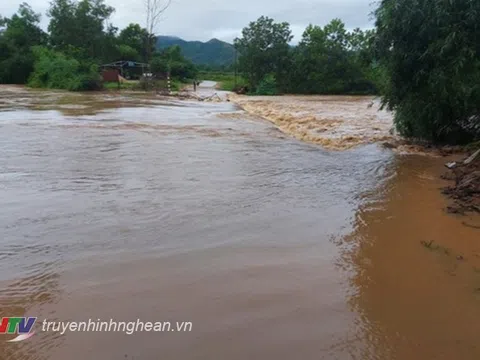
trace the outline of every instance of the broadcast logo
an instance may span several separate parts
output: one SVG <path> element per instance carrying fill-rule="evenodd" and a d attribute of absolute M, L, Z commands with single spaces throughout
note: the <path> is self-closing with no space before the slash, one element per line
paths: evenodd
<path fill-rule="evenodd" d="M 0 324 L 0 334 L 19 334 L 13 339 L 7 342 L 17 342 L 25 340 L 29 338 L 34 335 L 33 327 L 38 317 L 2 317 Z"/>

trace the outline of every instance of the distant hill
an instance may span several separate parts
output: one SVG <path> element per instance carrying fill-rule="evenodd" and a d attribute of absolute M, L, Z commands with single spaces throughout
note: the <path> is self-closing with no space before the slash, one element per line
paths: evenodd
<path fill-rule="evenodd" d="M 163 49 L 175 45 L 179 45 L 185 57 L 189 59 L 197 65 L 206 65 L 215 66 L 230 65 L 234 63 L 235 51 L 233 45 L 216 39 L 212 39 L 208 42 L 192 41 L 186 41 L 180 38 L 172 36 L 157 36 L 157 49 Z"/>

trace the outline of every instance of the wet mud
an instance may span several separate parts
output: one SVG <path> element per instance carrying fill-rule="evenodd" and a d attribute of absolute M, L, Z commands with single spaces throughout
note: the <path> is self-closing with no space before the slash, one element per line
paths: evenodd
<path fill-rule="evenodd" d="M 453 183 L 443 189 L 443 193 L 453 200 L 453 204 L 449 205 L 447 209 L 450 213 L 459 214 L 464 214 L 467 212 L 473 212 L 480 213 L 480 161 L 479 150 L 462 160 L 455 162 L 447 163 L 447 167 L 451 167 L 451 169 L 442 175 L 443 178 L 452 182 Z M 476 227 L 480 229 L 480 225 Z"/>

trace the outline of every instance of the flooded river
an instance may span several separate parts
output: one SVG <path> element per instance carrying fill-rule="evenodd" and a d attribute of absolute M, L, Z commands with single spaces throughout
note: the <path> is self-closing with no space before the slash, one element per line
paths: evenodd
<path fill-rule="evenodd" d="M 442 210 L 448 203 L 439 190 L 443 159 L 415 155 L 401 156 L 372 143 L 334 152 L 283 134 L 270 122 L 244 112 L 229 102 L 217 103 L 174 101 L 150 95 L 120 93 L 73 94 L 61 92 L 28 90 L 18 87 L 0 87 L 0 228 L 0 317 L 24 316 L 38 317 L 33 338 L 17 343 L 5 342 L 15 336 L 0 335 L 0 360 L 52 360 L 261 359 L 265 360 L 320 359 L 478 359 L 480 355 L 480 230 L 470 225 L 478 225 L 478 218 L 449 216 Z M 42 330 L 42 321 L 172 322 L 172 330 L 160 332 L 59 332 Z M 370 101 L 342 99 L 350 118 L 357 105 L 360 118 Z M 191 331 L 178 331 L 176 323 L 191 322 Z M 318 103 L 323 116 L 328 117 L 328 103 Z M 333 117 L 342 112 L 339 102 L 331 111 Z"/>

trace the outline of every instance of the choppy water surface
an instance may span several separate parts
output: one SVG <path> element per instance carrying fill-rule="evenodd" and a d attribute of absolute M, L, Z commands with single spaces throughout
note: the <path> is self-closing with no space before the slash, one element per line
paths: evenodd
<path fill-rule="evenodd" d="M 369 96 L 246 96 L 230 95 L 231 100 L 250 113 L 260 116 L 272 122 L 281 131 L 302 141 L 321 145 L 325 148 L 339 150 L 349 149 L 358 145 L 395 139 L 392 132 L 392 113 L 381 109 L 379 99 Z"/>
<path fill-rule="evenodd" d="M 127 94 L 68 94 L 61 92 L 40 92 L 4 86 L 0 90 L 0 228 L 0 316 L 38 316 L 40 320 L 84 321 L 91 319 L 126 321 L 189 321 L 194 324 L 190 333 L 69 333 L 62 335 L 42 332 L 40 323 L 33 338 L 21 343 L 7 343 L 8 335 L 0 335 L 0 360 L 157 359 L 478 359 L 478 335 L 480 331 L 480 230 L 461 224 L 476 218 L 456 218 L 444 214 L 445 201 L 437 189 L 444 184 L 437 179 L 442 160 L 416 156 L 398 156 L 373 144 L 335 153 L 287 137 L 268 122 L 244 113 L 230 103 L 174 102 L 151 95 Z M 429 248 L 420 243 L 434 241 Z"/>

